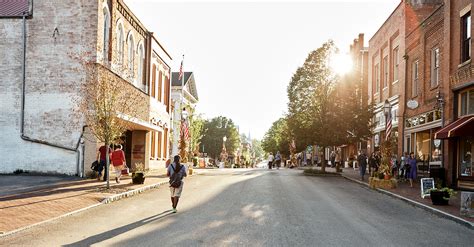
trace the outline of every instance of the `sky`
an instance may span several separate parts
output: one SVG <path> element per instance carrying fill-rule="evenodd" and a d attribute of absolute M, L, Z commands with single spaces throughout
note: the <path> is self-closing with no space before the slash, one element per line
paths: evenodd
<path fill-rule="evenodd" d="M 286 114 L 288 101 L 286 90 L 292 76 L 298 67 L 302 65 L 308 54 L 330 39 L 334 40 L 341 53 L 347 53 L 350 45 L 359 33 L 365 33 L 366 47 L 370 39 L 401 1 L 399 0 L 336 0 L 274 1 L 266 0 L 240 1 L 222 0 L 218 1 L 180 0 L 171 1 L 159 0 L 125 0 L 125 2 L 146 27 L 153 32 L 160 42 L 173 58 L 171 71 L 178 71 L 184 53 L 184 70 L 194 72 L 199 98 L 197 109 L 206 119 L 222 115 L 231 118 L 239 127 L 241 133 L 250 134 L 252 138 L 261 139 L 274 121 Z"/>

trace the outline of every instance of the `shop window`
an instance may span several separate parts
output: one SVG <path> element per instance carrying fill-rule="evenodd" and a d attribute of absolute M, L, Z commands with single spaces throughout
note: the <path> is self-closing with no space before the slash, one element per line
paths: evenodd
<path fill-rule="evenodd" d="M 461 63 L 462 63 L 470 59 L 471 51 L 471 16 L 469 11 L 468 13 L 461 17 L 461 28 L 462 32 L 461 47 Z"/>
<path fill-rule="evenodd" d="M 440 67 L 440 53 L 439 48 L 434 48 L 431 53 L 431 87 L 436 87 L 439 83 L 439 79 L 440 71 L 439 73 Z"/>
<path fill-rule="evenodd" d="M 459 155 L 460 161 L 460 175 L 464 177 L 470 177 L 474 176 L 473 169 L 472 153 L 474 152 L 474 137 L 462 137 L 460 143 L 460 157 Z"/>

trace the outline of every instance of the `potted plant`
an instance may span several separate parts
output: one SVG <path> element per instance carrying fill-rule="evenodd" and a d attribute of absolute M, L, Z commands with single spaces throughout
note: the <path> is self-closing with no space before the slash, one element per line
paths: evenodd
<path fill-rule="evenodd" d="M 143 163 L 136 163 L 134 169 L 132 169 L 132 183 L 135 184 L 142 184 L 144 183 L 147 171 L 147 169 L 145 169 L 145 167 Z"/>
<path fill-rule="evenodd" d="M 433 205 L 448 205 L 449 201 L 450 198 L 456 194 L 456 193 L 453 189 L 446 187 L 442 187 L 444 188 L 434 188 L 429 190 L 431 200 Z"/>

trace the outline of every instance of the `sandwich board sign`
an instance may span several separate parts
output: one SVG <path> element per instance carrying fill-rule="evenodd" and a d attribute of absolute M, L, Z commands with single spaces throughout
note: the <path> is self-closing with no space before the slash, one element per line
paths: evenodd
<path fill-rule="evenodd" d="M 420 183 L 421 189 L 421 197 L 424 198 L 427 196 L 430 196 L 429 190 L 435 188 L 434 182 L 434 178 L 422 178 Z"/>

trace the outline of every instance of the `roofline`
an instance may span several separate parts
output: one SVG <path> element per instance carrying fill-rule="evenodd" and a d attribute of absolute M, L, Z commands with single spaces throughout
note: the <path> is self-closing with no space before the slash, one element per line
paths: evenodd
<path fill-rule="evenodd" d="M 156 42 L 165 53 L 171 60 L 173 60 L 172 58 L 166 50 L 157 39 L 154 35 L 155 34 L 151 33 L 151 36 Z"/>
<path fill-rule="evenodd" d="M 404 36 L 407 37 L 408 37 L 417 30 L 427 21 L 443 7 L 444 7 L 444 1 L 442 4 L 435 9 L 432 13 L 419 23 L 420 24 L 415 27 L 417 28 L 415 28 L 409 33 Z M 444 20 L 444 15 L 443 18 Z"/>
<path fill-rule="evenodd" d="M 125 0 L 117 0 L 117 1 L 120 5 L 121 3 L 124 8 L 133 18 L 146 33 L 150 33 L 150 31 L 148 29 L 133 12 L 124 1 Z"/>
<path fill-rule="evenodd" d="M 388 21 L 394 14 L 398 9 L 404 2 L 404 0 L 401 0 L 399 4 L 392 12 L 389 16 L 380 27 L 372 36 L 369 40 L 369 42 L 375 37 Z"/>

